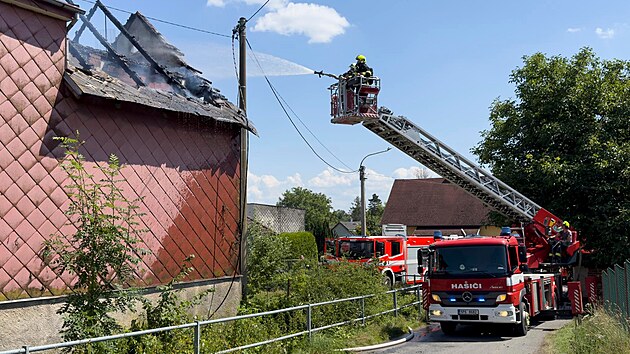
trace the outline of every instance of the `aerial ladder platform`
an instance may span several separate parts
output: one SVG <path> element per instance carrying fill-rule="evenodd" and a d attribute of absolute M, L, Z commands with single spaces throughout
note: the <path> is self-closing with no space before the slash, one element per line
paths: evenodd
<path fill-rule="evenodd" d="M 404 116 L 396 115 L 386 107 L 378 107 L 377 97 L 380 90 L 380 79 L 376 77 L 359 77 L 348 79 L 335 77 L 338 81 L 329 87 L 331 98 L 331 122 L 337 124 L 353 125 L 359 123 L 418 162 L 454 184 L 459 186 L 472 195 L 513 221 L 518 227 L 522 243 L 526 246 L 528 254 L 528 265 L 532 268 L 537 269 L 548 265 L 551 246 L 548 240 L 561 230 L 562 220 L 537 204 L 439 140 Z M 568 256 L 573 256 L 580 247 L 576 231 L 572 231 L 571 245 L 567 249 Z"/>
<path fill-rule="evenodd" d="M 368 129 L 434 172 L 462 188 L 499 212 L 516 221 L 528 222 L 534 219 L 541 207 L 445 144 L 405 117 L 395 115 L 388 109 L 383 107 L 377 108 L 377 96 L 380 89 L 380 81 L 378 77 L 360 78 L 357 86 L 352 88 L 344 79 L 328 87 L 331 92 L 331 122 L 337 124 L 361 124 Z"/>

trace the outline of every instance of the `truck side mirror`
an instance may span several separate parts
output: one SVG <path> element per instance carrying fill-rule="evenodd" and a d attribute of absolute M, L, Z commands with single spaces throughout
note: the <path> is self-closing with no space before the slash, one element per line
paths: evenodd
<path fill-rule="evenodd" d="M 519 245 L 518 250 L 518 255 L 520 264 L 521 263 L 527 264 L 527 251 L 525 245 Z"/>
<path fill-rule="evenodd" d="M 423 274 L 424 272 L 424 267 L 422 266 L 418 266 L 418 274 Z"/>

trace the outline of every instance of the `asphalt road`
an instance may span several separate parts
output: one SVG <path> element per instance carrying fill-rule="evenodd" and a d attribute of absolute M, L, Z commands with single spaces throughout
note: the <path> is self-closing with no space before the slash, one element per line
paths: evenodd
<path fill-rule="evenodd" d="M 552 321 L 548 321 L 532 324 L 526 336 L 522 337 L 514 337 L 503 329 L 495 328 L 482 328 L 470 326 L 458 326 L 456 334 L 448 337 L 442 333 L 438 324 L 432 324 L 428 327 L 417 332 L 412 340 L 389 348 L 371 351 L 366 353 L 380 354 L 389 353 L 394 354 L 429 353 L 433 354 L 446 353 L 484 354 L 501 353 L 538 354 L 542 347 L 545 336 L 569 323 L 568 319 L 560 319 Z"/>

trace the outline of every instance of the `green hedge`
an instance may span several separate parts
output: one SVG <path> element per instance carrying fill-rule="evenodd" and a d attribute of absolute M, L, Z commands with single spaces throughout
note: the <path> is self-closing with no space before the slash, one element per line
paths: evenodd
<path fill-rule="evenodd" d="M 289 244 L 289 252 L 286 257 L 286 259 L 301 259 L 302 257 L 305 259 L 316 260 L 318 257 L 316 240 L 313 234 L 309 232 L 296 232 L 292 233 L 281 233 L 276 237 L 285 238 Z"/>

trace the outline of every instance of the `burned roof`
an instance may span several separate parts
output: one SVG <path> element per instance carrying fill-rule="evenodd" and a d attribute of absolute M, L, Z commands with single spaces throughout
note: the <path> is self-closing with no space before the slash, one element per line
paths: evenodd
<path fill-rule="evenodd" d="M 395 180 L 382 217 L 382 224 L 398 223 L 410 226 L 441 227 L 454 226 L 458 227 L 473 226 L 482 226 L 486 220 L 488 212 L 493 209 L 486 206 L 477 198 L 472 196 L 460 187 L 449 182 L 442 178 L 431 178 L 429 179 L 417 179 Z"/>
<path fill-rule="evenodd" d="M 135 103 L 168 111 L 185 113 L 201 117 L 211 118 L 218 121 L 238 124 L 256 134 L 256 129 L 239 109 L 229 102 L 217 107 L 195 98 L 188 98 L 180 95 L 146 87 L 135 88 L 103 72 L 83 70 L 69 65 L 64 76 L 65 82 L 75 96 L 80 97 L 86 95 L 101 98 L 115 102 L 122 102 Z"/>
<path fill-rule="evenodd" d="M 87 95 L 122 102 L 135 103 L 169 111 L 186 113 L 241 125 L 255 134 L 256 130 L 243 111 L 239 109 L 215 88 L 210 81 L 201 76 L 201 72 L 186 63 L 180 50 L 168 42 L 146 18 L 138 12 L 132 14 L 124 25 L 117 20 L 105 5 L 97 1 L 86 16 L 80 14 L 81 24 L 73 40 L 69 41 L 69 68 L 64 79 L 77 97 Z M 111 44 L 91 23 L 89 19 L 99 8 L 120 32 Z M 78 43 L 82 34 L 87 28 L 105 49 L 98 49 Z"/>

